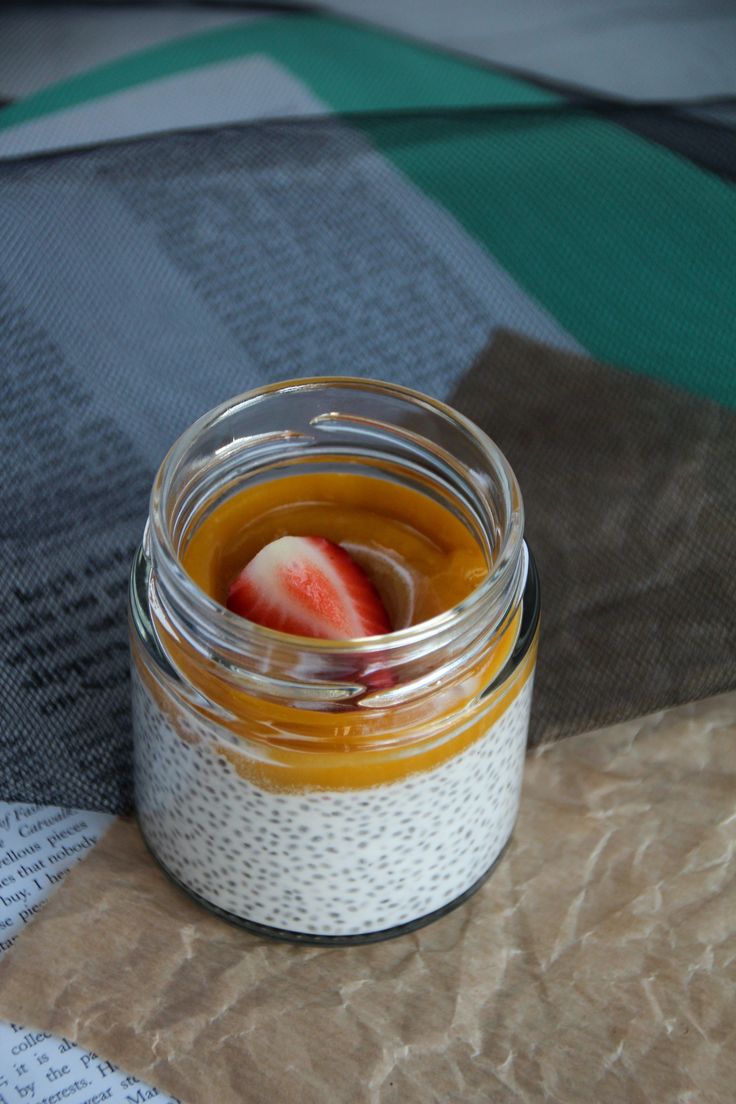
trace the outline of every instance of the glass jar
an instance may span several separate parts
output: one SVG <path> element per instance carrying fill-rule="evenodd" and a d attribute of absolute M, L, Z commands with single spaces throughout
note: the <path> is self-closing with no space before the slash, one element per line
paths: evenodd
<path fill-rule="evenodd" d="M 324 943 L 365 942 L 400 934 L 429 922 L 464 901 L 489 875 L 508 843 L 517 813 L 530 710 L 539 617 L 538 577 L 524 540 L 520 489 L 506 459 L 484 433 L 448 406 L 398 385 L 350 378 L 316 378 L 273 385 L 241 396 L 203 416 L 171 448 L 156 476 L 143 543 L 134 560 L 130 592 L 136 804 L 140 826 L 151 852 L 174 881 L 206 907 L 261 934 Z M 383 635 L 352 641 L 329 641 L 285 635 L 236 616 L 198 587 L 181 563 L 191 537 L 218 506 L 246 487 L 309 471 L 366 473 L 383 480 L 388 494 L 396 486 L 416 489 L 460 518 L 484 553 L 487 576 L 462 602 L 430 620 Z"/>

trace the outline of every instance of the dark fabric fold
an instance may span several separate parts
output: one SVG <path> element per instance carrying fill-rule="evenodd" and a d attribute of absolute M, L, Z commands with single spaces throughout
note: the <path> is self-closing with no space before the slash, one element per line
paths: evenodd
<path fill-rule="evenodd" d="M 733 568 L 736 539 L 736 414 L 706 400 L 583 357 L 562 353 L 507 332 L 497 335 L 453 393 L 451 402 L 481 426 L 502 449 L 517 474 L 524 495 L 527 537 L 539 566 L 542 591 L 542 629 L 532 725 L 532 741 L 546 741 L 736 687 L 736 587 Z"/>

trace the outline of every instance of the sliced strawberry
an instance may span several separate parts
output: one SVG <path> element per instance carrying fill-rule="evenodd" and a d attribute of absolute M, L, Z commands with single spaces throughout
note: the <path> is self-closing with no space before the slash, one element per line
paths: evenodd
<path fill-rule="evenodd" d="M 261 625 L 287 633 L 323 639 L 344 640 L 383 634 L 392 631 L 389 619 L 375 587 L 362 569 L 342 547 L 320 536 L 286 536 L 269 543 L 248 563 L 231 584 L 227 600 L 227 609 Z"/>

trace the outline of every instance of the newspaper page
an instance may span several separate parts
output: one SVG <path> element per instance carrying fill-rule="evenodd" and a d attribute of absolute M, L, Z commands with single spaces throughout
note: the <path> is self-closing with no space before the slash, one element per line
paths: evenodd
<path fill-rule="evenodd" d="M 82 812 L 68 808 L 0 802 L 0 954 L 6 953 L 17 936 L 33 918 L 68 871 L 97 841 L 114 818 L 100 813 Z M 126 1074 L 104 1058 L 78 1047 L 70 1041 L 20 1024 L 0 1022 L 0 1104 L 101 1104 L 104 1100 L 118 1104 L 141 1104 L 150 1100 L 160 1104 L 180 1103 Z"/>

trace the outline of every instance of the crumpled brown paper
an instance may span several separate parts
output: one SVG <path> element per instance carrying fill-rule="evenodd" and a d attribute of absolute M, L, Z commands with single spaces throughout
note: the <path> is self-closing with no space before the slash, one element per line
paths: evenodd
<path fill-rule="evenodd" d="M 373 946 L 342 949 L 311 948 L 264 941 L 207 914 L 169 883 L 145 850 L 134 823 L 121 820 L 70 877 L 0 965 L 0 1016 L 71 1038 L 190 1104 L 428 1104 L 486 1104 L 490 1101 L 556 1101 L 604 1104 L 732 1102 L 736 1077 L 736 812 L 736 693 L 544 747 L 527 762 L 521 814 L 513 844 L 489 882 L 469 903 L 419 933 Z"/>

